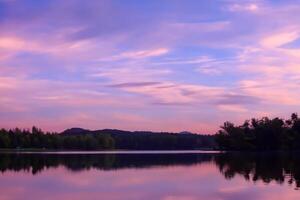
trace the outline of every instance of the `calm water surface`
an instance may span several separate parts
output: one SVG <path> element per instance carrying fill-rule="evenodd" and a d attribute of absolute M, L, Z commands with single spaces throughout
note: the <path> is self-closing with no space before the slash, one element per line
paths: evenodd
<path fill-rule="evenodd" d="M 0 200 L 28 199 L 33 200 L 47 199 L 64 200 L 90 199 L 117 200 L 121 199 L 136 200 L 194 200 L 198 199 L 209 200 L 248 200 L 252 199 L 259 200 L 300 200 L 300 154 L 248 154 L 208 152 L 187 152 L 107 152 L 103 153 L 99 152 L 84 152 L 12 153 L 0 153 Z"/>

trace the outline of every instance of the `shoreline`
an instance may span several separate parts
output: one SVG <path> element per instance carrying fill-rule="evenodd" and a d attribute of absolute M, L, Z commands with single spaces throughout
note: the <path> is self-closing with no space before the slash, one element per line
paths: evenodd
<path fill-rule="evenodd" d="M 0 149 L 0 153 L 10 153 L 31 154 L 188 154 L 209 153 L 221 153 L 224 151 L 212 150 L 53 150 L 45 149 L 47 150 L 37 149 L 24 149 L 20 150 L 12 149 Z"/>

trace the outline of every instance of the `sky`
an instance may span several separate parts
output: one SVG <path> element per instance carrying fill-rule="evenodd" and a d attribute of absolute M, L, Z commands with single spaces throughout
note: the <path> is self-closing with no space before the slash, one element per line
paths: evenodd
<path fill-rule="evenodd" d="M 258 118 L 263 116 L 288 118 L 290 114 L 300 110 L 300 1 L 282 0 L 265 1 L 261 0 L 218 0 L 214 1 L 184 0 L 155 0 L 151 1 L 129 0 L 94 0 L 86 1 L 68 0 L 64 1 L 56 0 L 0 0 L 0 127 L 7 128 L 19 127 L 28 128 L 34 125 L 49 131 L 60 131 L 72 127 L 95 129 L 111 128 L 128 130 L 177 131 L 189 131 L 197 133 L 215 133 L 225 120 L 238 124 L 252 117 Z"/>

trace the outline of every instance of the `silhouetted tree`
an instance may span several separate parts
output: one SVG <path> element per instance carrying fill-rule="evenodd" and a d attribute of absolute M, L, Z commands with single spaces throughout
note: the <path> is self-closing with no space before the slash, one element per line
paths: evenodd
<path fill-rule="evenodd" d="M 216 141 L 221 149 L 228 150 L 254 150 L 259 151 L 282 150 L 300 150 L 300 121 L 296 113 L 291 114 L 291 119 L 285 120 L 278 118 L 269 119 L 268 117 L 264 117 L 260 119 L 256 119 L 246 120 L 242 126 L 236 126 L 229 122 L 225 122 L 220 131 L 216 135 Z"/>
<path fill-rule="evenodd" d="M 213 148 L 215 147 L 214 137 L 206 135 L 188 134 L 163 133 L 143 132 L 136 132 L 113 130 L 108 129 L 95 131 L 76 129 L 67 130 L 62 133 L 45 133 L 40 129 L 36 127 L 32 127 L 31 131 L 25 129 L 23 130 L 18 128 L 9 130 L 1 129 L 0 132 L 0 148 L 5 148 L 22 149 L 26 148 L 43 149 L 57 149 L 64 150 L 62 149 L 79 150 L 98 150 L 115 149 L 138 150 L 173 150 Z"/>

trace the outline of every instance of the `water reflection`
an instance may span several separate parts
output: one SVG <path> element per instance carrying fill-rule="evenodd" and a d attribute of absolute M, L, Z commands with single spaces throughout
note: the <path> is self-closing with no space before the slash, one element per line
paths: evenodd
<path fill-rule="evenodd" d="M 281 184 L 286 181 L 290 184 L 295 183 L 296 187 L 300 188 L 300 158 L 297 154 L 277 153 L 273 153 L 247 154 L 243 153 L 197 154 L 33 154 L 22 154 L 11 153 L 7 154 L 1 154 L 0 161 L 0 171 L 3 173 L 7 171 L 24 171 L 32 173 L 34 175 L 49 168 L 56 168 L 59 166 L 63 166 L 69 170 L 73 171 L 88 170 L 93 168 L 100 170 L 115 170 L 127 168 L 140 168 L 161 167 L 181 165 L 187 165 L 199 164 L 209 162 L 214 163 L 219 169 L 226 179 L 231 179 L 238 175 L 242 175 L 245 180 L 255 182 L 260 180 L 267 184 L 273 181 Z"/>
<path fill-rule="evenodd" d="M 11 153 L 9 154 L 0 154 L 0 171 L 5 172 L 10 170 L 15 171 L 23 171 L 30 172 L 34 175 L 46 169 L 53 167 L 63 166 L 72 171 L 88 170 L 92 168 L 103 170 L 115 170 L 127 168 L 139 168 L 162 167 L 177 165 L 189 165 L 198 164 L 204 162 L 210 162 L 213 158 L 212 154 L 138 154 L 47 154 L 41 154 L 37 153 L 27 154 L 19 154 Z"/>
<path fill-rule="evenodd" d="M 256 182 L 261 180 L 265 183 L 269 183 L 273 181 L 280 184 L 284 183 L 285 181 L 291 184 L 295 183 L 296 188 L 300 188 L 300 158 L 299 154 L 295 153 L 259 153 L 255 154 L 230 153 L 219 155 L 214 157 L 215 162 L 219 169 L 226 179 L 231 179 L 238 175 L 242 175 L 246 181 L 251 181 Z"/>
<path fill-rule="evenodd" d="M 184 200 L 195 199 L 216 200 L 239 199 L 248 200 L 252 199 L 261 200 L 269 199 L 273 200 L 282 199 L 295 200 L 300 198 L 300 193 L 296 189 L 300 187 L 300 169 L 296 166 L 300 166 L 300 157 L 296 154 L 241 154 L 235 153 L 159 154 L 29 154 L 1 153 L 0 158 L 0 199 L 27 199 L 23 197 L 29 196 L 33 199 L 75 199 L 126 199 L 137 200 L 141 199 Z"/>

